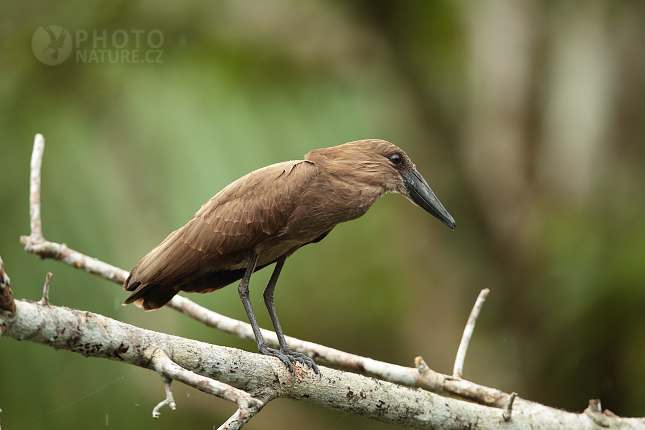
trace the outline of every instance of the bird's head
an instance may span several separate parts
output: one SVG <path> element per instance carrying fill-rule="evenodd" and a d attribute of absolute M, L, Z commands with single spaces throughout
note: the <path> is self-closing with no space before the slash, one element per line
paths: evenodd
<path fill-rule="evenodd" d="M 382 194 L 389 192 L 395 192 L 403 195 L 416 205 L 420 206 L 454 230 L 456 224 L 453 218 L 443 206 L 407 154 L 397 146 L 387 141 L 375 139 L 370 139 L 347 143 L 342 145 L 312 151 L 306 158 L 311 159 L 322 157 L 333 164 L 338 173 L 349 176 L 352 180 L 374 189 L 380 189 Z"/>

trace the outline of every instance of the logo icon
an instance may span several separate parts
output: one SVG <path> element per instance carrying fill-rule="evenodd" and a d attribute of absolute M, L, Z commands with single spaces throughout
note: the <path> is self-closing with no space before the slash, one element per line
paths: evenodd
<path fill-rule="evenodd" d="M 32 39 L 32 49 L 34 54 L 38 60 L 47 65 L 54 66 L 62 63 L 70 56 L 73 46 L 71 35 L 64 28 L 54 25 L 42 27 L 39 27 L 34 33 Z"/>

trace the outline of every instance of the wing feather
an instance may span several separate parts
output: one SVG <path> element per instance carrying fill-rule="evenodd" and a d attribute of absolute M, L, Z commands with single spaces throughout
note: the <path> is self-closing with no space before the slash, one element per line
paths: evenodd
<path fill-rule="evenodd" d="M 186 225 L 172 233 L 159 245 L 143 258 L 131 273 L 135 279 L 129 278 L 125 285 L 128 290 L 140 289 L 150 284 L 179 287 L 198 278 L 205 273 L 221 270 L 239 269 L 231 265 L 243 266 L 241 253 L 256 247 L 261 242 L 278 234 L 284 228 L 302 193 L 317 173 L 315 165 L 308 161 L 290 161 L 272 165 L 255 171 L 233 182 L 204 204 Z"/>

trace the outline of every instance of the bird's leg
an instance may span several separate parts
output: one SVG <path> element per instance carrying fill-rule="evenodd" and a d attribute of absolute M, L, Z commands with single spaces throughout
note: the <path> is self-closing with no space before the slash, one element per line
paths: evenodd
<path fill-rule="evenodd" d="M 281 257 L 277 260 L 276 265 L 269 282 L 264 292 L 264 298 L 265 304 L 269 313 L 279 341 L 280 347 L 280 351 L 292 361 L 297 361 L 312 368 L 316 374 L 320 374 L 320 371 L 314 361 L 309 357 L 301 353 L 291 351 L 287 344 L 286 340 L 281 328 L 277 315 L 274 303 L 274 290 L 282 268 L 287 257 Z"/>
<path fill-rule="evenodd" d="M 252 273 L 254 272 L 258 257 L 258 253 L 253 251 L 250 256 L 249 263 L 242 279 L 238 287 L 238 291 L 242 302 L 253 330 L 259 353 L 270 356 L 274 356 L 281 360 L 292 374 L 295 374 L 295 370 L 289 357 L 280 351 L 268 348 L 262 335 L 253 311 L 249 294 L 249 281 Z"/>

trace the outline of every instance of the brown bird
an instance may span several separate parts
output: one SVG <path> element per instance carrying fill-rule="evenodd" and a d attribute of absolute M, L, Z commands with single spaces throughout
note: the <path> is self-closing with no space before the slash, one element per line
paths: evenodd
<path fill-rule="evenodd" d="M 320 242 L 337 224 L 361 217 L 378 198 L 389 192 L 402 194 L 453 229 L 456 222 L 442 205 L 410 159 L 399 147 L 382 140 L 362 140 L 333 147 L 313 150 L 302 160 L 281 162 L 254 171 L 230 184 L 203 205 L 187 224 L 169 235 L 163 242 L 147 254 L 131 271 L 123 287 L 132 293 L 123 304 L 133 303 L 147 310 L 157 309 L 172 299 L 179 291 L 204 293 L 216 290 L 241 279 L 238 291 L 254 333 L 259 352 L 279 358 L 291 372 L 295 372 L 292 362 L 300 362 L 320 373 L 312 359 L 289 349 L 279 323 L 274 304 L 274 288 L 286 258 L 304 245 Z M 264 300 L 279 340 L 280 351 L 268 348 L 262 336 L 249 299 L 249 281 L 252 273 L 274 263 L 276 267 L 264 292 Z"/>

